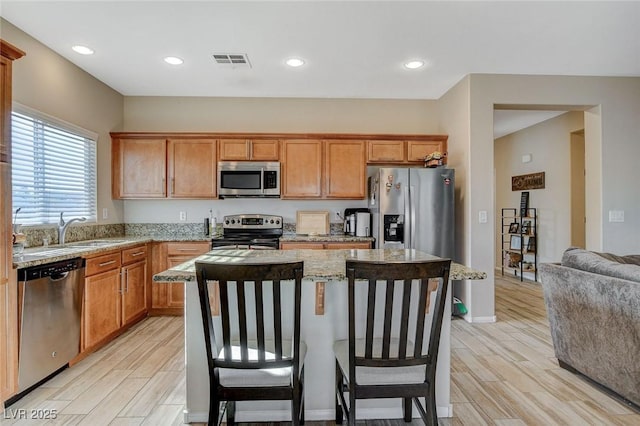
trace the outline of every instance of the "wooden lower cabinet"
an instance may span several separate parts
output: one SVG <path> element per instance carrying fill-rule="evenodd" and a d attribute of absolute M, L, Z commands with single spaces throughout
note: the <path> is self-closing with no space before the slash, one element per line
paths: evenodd
<path fill-rule="evenodd" d="M 371 242 L 330 242 L 280 242 L 280 249 L 284 250 L 305 249 L 371 249 Z"/>
<path fill-rule="evenodd" d="M 114 333 L 120 328 L 121 324 L 120 283 L 120 269 L 117 267 L 109 271 L 90 276 L 85 278 L 84 298 L 83 329 L 83 339 L 82 346 L 83 350 L 89 349 L 95 346 Z"/>
<path fill-rule="evenodd" d="M 156 274 L 170 268 L 190 260 L 200 255 L 210 251 L 210 241 L 191 241 L 189 242 L 174 242 L 154 243 L 152 249 L 152 274 Z M 179 316 L 184 314 L 184 283 L 180 282 L 152 282 L 152 297 L 150 315 L 172 315 Z"/>
<path fill-rule="evenodd" d="M 147 311 L 147 263 L 145 259 L 129 265 L 123 266 L 122 271 L 122 319 L 123 325 L 127 325 L 133 322 Z"/>
<path fill-rule="evenodd" d="M 82 352 L 92 351 L 103 345 L 122 332 L 130 325 L 145 317 L 147 313 L 147 296 L 148 280 L 147 245 L 141 245 L 88 258 L 85 275 L 84 300 L 82 318 L 81 348 Z"/>

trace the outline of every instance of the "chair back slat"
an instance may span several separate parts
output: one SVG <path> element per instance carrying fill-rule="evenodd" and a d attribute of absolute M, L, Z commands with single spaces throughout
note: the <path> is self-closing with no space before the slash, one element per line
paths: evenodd
<path fill-rule="evenodd" d="M 230 313 L 228 308 L 222 310 L 221 315 L 222 322 L 223 346 L 223 357 L 228 360 L 232 359 L 231 346 L 230 317 Z M 219 283 L 220 288 L 221 304 L 222 307 L 228 307 L 229 303 L 228 284 L 226 280 L 220 280 Z"/>
<path fill-rule="evenodd" d="M 408 330 L 409 324 L 409 320 L 410 300 L 412 284 L 411 280 L 404 280 L 403 285 L 403 294 L 401 315 L 400 326 L 400 330 L 398 350 L 398 359 L 406 359 L 407 341 Z"/>
<path fill-rule="evenodd" d="M 299 356 L 300 332 L 300 309 L 301 285 L 303 273 L 303 262 L 265 263 L 246 265 L 236 265 L 196 262 L 196 268 L 205 334 L 210 336 L 207 343 L 210 357 L 214 366 L 228 368 L 268 368 L 293 366 L 295 356 Z M 209 310 L 204 309 L 204 296 L 209 307 L 207 282 L 218 281 L 220 294 L 220 319 L 215 326 Z M 216 345 L 216 333 L 220 333 L 222 338 Z"/>
<path fill-rule="evenodd" d="M 279 315 L 274 315 L 274 324 L 275 346 L 275 354 L 276 360 L 282 359 L 282 326 L 281 319 Z M 281 296 L 280 281 L 273 281 L 273 300 L 274 312 L 281 312 Z"/>
<path fill-rule="evenodd" d="M 383 338 L 382 345 L 382 359 L 389 359 L 390 347 L 391 332 L 391 328 L 393 312 L 393 303 L 395 282 L 392 280 L 387 280 L 386 285 L 385 307 L 384 322 Z"/>
<path fill-rule="evenodd" d="M 349 356 L 351 365 L 376 367 L 383 366 L 395 366 L 428 365 L 427 371 L 435 366 L 449 275 L 451 261 L 447 258 L 424 261 L 392 262 L 358 261 L 347 261 L 347 273 L 349 289 Z M 428 348 L 424 351 L 425 330 L 429 287 L 427 282 L 431 278 L 438 278 L 437 296 L 432 314 Z M 364 348 L 358 349 L 355 340 L 363 338 L 356 336 L 356 310 L 366 317 L 364 328 Z M 368 287 L 363 292 L 356 293 L 355 286 L 363 280 L 367 280 Z"/>
<path fill-rule="evenodd" d="M 255 296 L 256 318 L 257 323 L 256 328 L 258 351 L 258 361 L 265 361 L 265 332 L 264 321 L 265 323 L 263 304 L 263 290 L 262 281 L 260 280 L 255 282 Z"/>
<path fill-rule="evenodd" d="M 371 307 L 367 311 L 367 317 L 365 345 L 365 357 L 371 357 L 373 350 L 373 338 L 375 319 L 375 304 L 376 296 L 377 280 L 370 279 L 368 287 L 368 297 L 367 306 Z"/>
<path fill-rule="evenodd" d="M 414 357 L 418 358 L 421 354 L 423 342 L 425 319 L 425 315 L 420 315 L 417 320 L 415 335 Z M 419 296 L 418 307 L 418 312 L 426 312 L 426 306 L 428 290 L 428 280 L 422 279 L 420 282 Z"/>
<path fill-rule="evenodd" d="M 244 281 L 238 281 L 236 283 L 237 303 L 239 327 L 239 331 L 241 355 L 241 360 L 245 362 L 249 360 L 248 351 L 247 324 L 247 315 L 245 301 L 245 288 Z"/>

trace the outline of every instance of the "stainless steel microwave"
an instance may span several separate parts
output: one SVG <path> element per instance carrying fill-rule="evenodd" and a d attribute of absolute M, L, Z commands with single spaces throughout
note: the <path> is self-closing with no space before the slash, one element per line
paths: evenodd
<path fill-rule="evenodd" d="M 223 198 L 226 197 L 280 197 L 280 162 L 218 162 L 218 195 Z"/>

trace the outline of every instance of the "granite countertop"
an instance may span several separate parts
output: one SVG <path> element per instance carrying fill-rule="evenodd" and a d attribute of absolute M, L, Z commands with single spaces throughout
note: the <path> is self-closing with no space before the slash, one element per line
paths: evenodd
<path fill-rule="evenodd" d="M 361 237 L 350 235 L 340 234 L 318 235 L 296 234 L 285 234 L 280 237 L 280 242 L 368 242 L 375 241 L 375 238 L 371 237 Z"/>
<path fill-rule="evenodd" d="M 80 257 L 132 247 L 136 245 L 152 242 L 206 241 L 210 241 L 211 237 L 201 238 L 202 239 L 177 235 L 169 235 L 157 236 L 124 236 L 72 242 L 61 245 L 52 245 L 45 247 L 40 247 L 26 248 L 21 256 L 13 256 L 13 268 L 18 269 Z"/>
<path fill-rule="evenodd" d="M 304 278 L 315 280 L 342 281 L 346 280 L 345 271 L 345 261 L 353 259 L 364 260 L 395 261 L 414 261 L 434 259 L 439 258 L 416 250 L 392 249 L 348 249 L 344 250 L 275 250 L 271 251 L 251 250 L 215 250 L 155 275 L 152 280 L 159 282 L 182 282 L 195 281 L 195 261 L 201 261 L 243 264 L 279 261 L 305 261 Z M 452 262 L 450 280 L 478 280 L 486 278 L 486 273 Z"/>

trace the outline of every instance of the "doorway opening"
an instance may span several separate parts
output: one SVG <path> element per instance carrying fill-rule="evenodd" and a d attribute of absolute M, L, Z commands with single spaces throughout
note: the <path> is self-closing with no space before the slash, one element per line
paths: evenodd
<path fill-rule="evenodd" d="M 558 262 L 568 246 L 586 246 L 585 211 L 585 111 L 566 108 L 537 110 L 534 106 L 494 106 L 494 175 L 495 223 L 496 273 L 518 278 L 522 277 L 527 281 L 541 280 L 536 270 L 539 263 Z M 523 190 L 512 190 L 512 177 L 518 176 L 544 173 L 544 188 L 526 190 L 529 194 L 529 207 L 537 209 L 536 230 L 533 247 L 526 255 L 515 256 L 509 254 L 509 238 L 502 215 L 502 208 L 519 208 Z M 518 264 L 516 268 L 504 268 L 505 262 Z M 510 124 L 512 128 L 504 133 Z M 531 237 L 520 237 L 527 240 Z M 521 261 L 524 268 L 519 267 Z"/>

